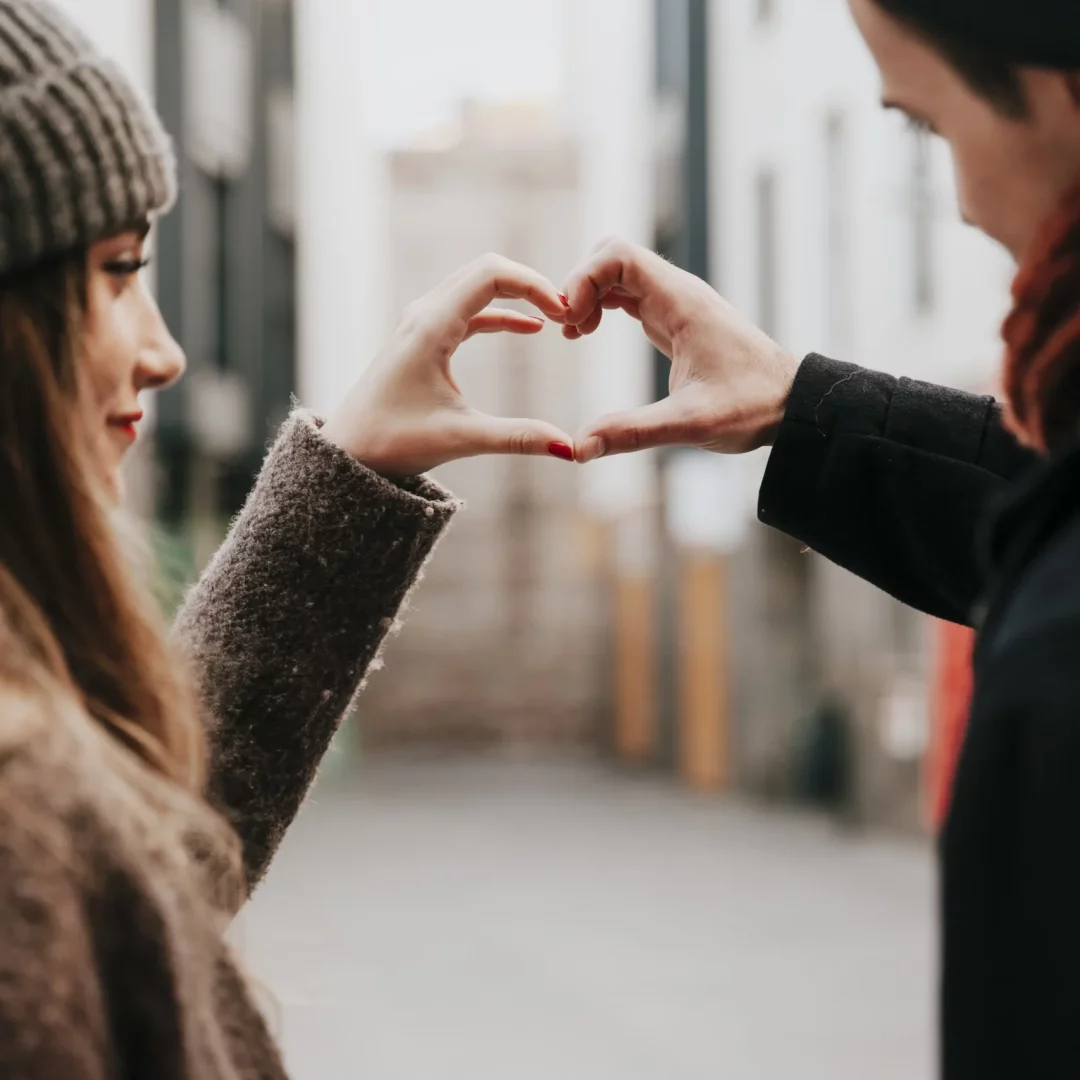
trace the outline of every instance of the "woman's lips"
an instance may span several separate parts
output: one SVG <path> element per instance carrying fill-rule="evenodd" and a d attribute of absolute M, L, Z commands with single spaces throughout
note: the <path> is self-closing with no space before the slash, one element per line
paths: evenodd
<path fill-rule="evenodd" d="M 136 426 L 143 416 L 141 412 L 110 418 L 109 425 L 125 435 L 129 439 L 134 442 L 137 438 L 137 430 Z"/>

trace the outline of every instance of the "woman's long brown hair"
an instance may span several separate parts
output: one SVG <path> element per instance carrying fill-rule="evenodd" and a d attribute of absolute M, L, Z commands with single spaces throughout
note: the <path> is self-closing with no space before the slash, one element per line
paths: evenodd
<path fill-rule="evenodd" d="M 221 840 L 228 831 L 204 803 L 206 741 L 192 680 L 169 646 L 161 613 L 148 589 L 137 578 L 124 551 L 90 451 L 93 434 L 83 416 L 85 372 L 80 359 L 86 290 L 86 252 L 79 252 L 0 279 L 0 685 L 69 698 L 109 736 L 105 742 L 121 752 L 109 755 L 157 810 L 182 808 L 191 819 L 180 824 L 185 835 L 196 829 L 204 856 L 211 833 Z"/>
<path fill-rule="evenodd" d="M 1080 437 L 1080 182 L 1076 183 L 1028 253 L 1013 285 L 1014 307 L 1002 330 L 1007 348 L 1004 381 L 1008 422 L 1021 441 L 1044 454 L 1052 453 Z"/>

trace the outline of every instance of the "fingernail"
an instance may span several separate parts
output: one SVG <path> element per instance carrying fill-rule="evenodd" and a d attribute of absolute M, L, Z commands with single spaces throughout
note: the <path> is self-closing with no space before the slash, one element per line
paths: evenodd
<path fill-rule="evenodd" d="M 559 294 L 559 298 L 564 307 L 569 308 L 570 304 L 567 296 L 563 294 Z"/>
<path fill-rule="evenodd" d="M 548 447 L 548 453 L 552 456 L 562 460 L 573 462 L 575 460 L 575 456 L 573 448 L 567 444 L 560 442 L 551 442 Z"/>
<path fill-rule="evenodd" d="M 580 463 L 584 464 L 605 456 L 606 451 L 606 445 L 603 439 L 598 436 L 593 436 L 586 440 L 582 446 L 578 459 Z"/>

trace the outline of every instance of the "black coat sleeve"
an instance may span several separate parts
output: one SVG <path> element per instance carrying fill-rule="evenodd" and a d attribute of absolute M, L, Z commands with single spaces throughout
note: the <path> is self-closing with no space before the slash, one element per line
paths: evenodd
<path fill-rule="evenodd" d="M 968 623 L 981 586 L 976 544 L 977 527 L 989 504 L 1036 459 L 1006 431 L 995 400 L 891 376 L 811 355 L 800 366 L 761 488 L 759 506 L 760 521 L 797 538 L 826 557 L 918 609 L 953 622 Z"/>

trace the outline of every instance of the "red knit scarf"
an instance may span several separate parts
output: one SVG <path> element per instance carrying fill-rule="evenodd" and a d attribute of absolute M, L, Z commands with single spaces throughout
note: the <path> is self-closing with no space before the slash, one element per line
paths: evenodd
<path fill-rule="evenodd" d="M 1002 329 L 1007 349 L 1004 374 L 1004 390 L 1007 401 L 1007 424 L 1023 443 L 1046 455 L 1080 436 L 1080 183 L 1076 184 L 1046 226 L 1021 267 L 1013 286 L 1014 306 Z"/>

